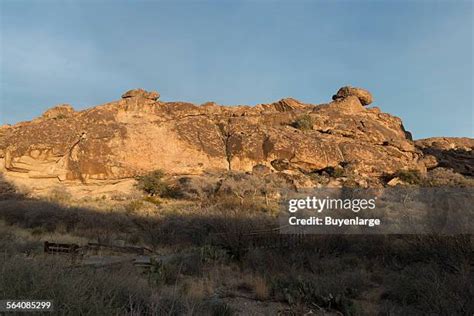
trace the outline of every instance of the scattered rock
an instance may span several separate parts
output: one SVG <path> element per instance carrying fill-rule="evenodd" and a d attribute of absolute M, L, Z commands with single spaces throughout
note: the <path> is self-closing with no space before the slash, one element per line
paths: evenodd
<path fill-rule="evenodd" d="M 394 178 L 389 181 L 388 181 L 387 185 L 390 186 L 404 185 L 406 185 L 406 183 L 399 178 L 397 177 Z"/>

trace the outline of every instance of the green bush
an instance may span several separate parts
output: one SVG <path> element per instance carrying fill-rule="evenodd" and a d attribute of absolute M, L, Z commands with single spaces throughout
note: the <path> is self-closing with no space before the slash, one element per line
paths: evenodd
<path fill-rule="evenodd" d="M 160 170 L 157 170 L 145 175 L 137 177 L 137 187 L 141 190 L 152 196 L 159 195 L 163 195 L 169 190 L 167 185 L 163 182 L 164 172 Z"/>
<path fill-rule="evenodd" d="M 313 127 L 313 120 L 311 116 L 307 114 L 306 114 L 297 118 L 291 125 L 293 127 L 302 130 L 311 130 Z"/>

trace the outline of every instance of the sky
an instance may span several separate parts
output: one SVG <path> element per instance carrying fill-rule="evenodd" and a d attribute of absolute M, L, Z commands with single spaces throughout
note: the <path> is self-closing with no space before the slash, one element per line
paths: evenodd
<path fill-rule="evenodd" d="M 473 1 L 469 0 L 398 0 L 244 1 L 185 1 L 39 0 L 0 0 L 0 125 L 33 119 L 55 104 L 70 103 L 78 110 L 118 99 L 127 90 L 139 87 L 160 92 L 162 101 L 186 101 L 199 104 L 210 101 L 228 105 L 269 103 L 285 97 L 291 97 L 313 104 L 328 102 L 340 86 L 349 85 L 366 88 L 373 93 L 376 106 L 387 112 L 401 117 L 406 128 L 417 138 L 437 136 L 473 136 Z"/>

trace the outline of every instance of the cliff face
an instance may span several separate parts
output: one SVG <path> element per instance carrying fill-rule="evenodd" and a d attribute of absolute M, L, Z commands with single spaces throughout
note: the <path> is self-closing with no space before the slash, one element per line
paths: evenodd
<path fill-rule="evenodd" d="M 48 110 L 40 117 L 34 120 L 0 128 L 0 170 L 8 177 L 30 179 L 30 183 L 36 179 L 51 179 L 57 183 L 73 181 L 84 184 L 105 180 L 116 180 L 125 179 L 156 169 L 163 169 L 166 173 L 179 175 L 200 174 L 207 171 L 251 171 L 257 166 L 263 165 L 275 172 L 282 172 L 306 174 L 338 166 L 361 178 L 376 177 L 402 169 L 416 169 L 423 171 L 437 164 L 436 158 L 426 148 L 427 144 L 421 142 L 422 148 L 417 148 L 399 118 L 383 113 L 377 107 L 369 108 L 363 107 L 373 101 L 370 93 L 361 89 L 343 88 L 333 97 L 334 101 L 319 105 L 305 104 L 293 99 L 283 99 L 275 103 L 253 106 L 239 106 L 229 107 L 208 103 L 198 106 L 190 103 L 157 101 L 160 94 L 139 89 L 126 92 L 120 100 L 76 112 L 70 105 L 61 105 Z M 466 147 L 473 149 L 473 141 L 468 139 Z"/>

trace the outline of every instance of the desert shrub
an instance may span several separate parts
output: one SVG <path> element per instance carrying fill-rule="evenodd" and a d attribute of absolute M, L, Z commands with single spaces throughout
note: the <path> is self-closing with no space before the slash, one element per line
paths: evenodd
<path fill-rule="evenodd" d="M 147 196 L 143 198 L 143 201 L 145 201 L 153 204 L 158 206 L 159 205 L 163 204 L 162 203 L 159 198 L 158 198 L 154 196 Z"/>
<path fill-rule="evenodd" d="M 235 198 L 238 199 L 241 205 L 247 204 L 247 209 L 258 212 L 273 212 L 277 202 L 281 190 L 287 189 L 291 188 L 286 179 L 271 174 L 264 177 L 251 174 L 234 172 L 229 174 L 221 181 L 214 198 L 210 201 L 213 205 L 217 205 L 227 203 L 233 204 L 235 202 Z M 234 205 L 228 205 L 229 208 L 233 208 L 239 204 Z"/>
<path fill-rule="evenodd" d="M 64 187 L 56 186 L 58 187 L 54 187 L 49 191 L 48 198 L 50 201 L 59 202 L 63 202 L 63 203 L 71 200 L 72 196 Z"/>
<path fill-rule="evenodd" d="M 160 170 L 156 170 L 150 173 L 136 178 L 137 182 L 137 187 L 141 190 L 152 196 L 165 194 L 169 189 L 165 182 L 163 180 L 164 172 Z"/>
<path fill-rule="evenodd" d="M 207 306 L 210 311 L 212 316 L 231 316 L 235 314 L 235 313 L 231 306 L 219 300 L 213 300 L 209 302 Z"/>
<path fill-rule="evenodd" d="M 129 212 L 133 213 L 139 211 L 144 205 L 143 201 L 137 200 L 133 200 L 125 205 L 124 207 L 127 212 Z"/>
<path fill-rule="evenodd" d="M 404 236 L 404 238 L 393 239 L 386 246 L 385 252 L 388 260 L 387 264 L 390 269 L 400 269 L 417 263 L 424 264 L 435 263 L 446 270 L 446 272 L 453 272 L 458 273 L 467 269 L 469 265 L 470 255 L 472 249 L 470 237 L 466 235 L 450 236 L 440 236 L 430 235 L 418 236 Z"/>
<path fill-rule="evenodd" d="M 167 260 L 163 261 L 156 261 L 152 262 L 152 267 L 149 273 L 149 279 L 153 281 L 156 284 L 165 284 L 170 285 L 175 284 L 181 275 L 194 276 L 202 276 L 203 263 L 204 263 L 198 250 L 186 253 L 176 254 Z"/>
<path fill-rule="evenodd" d="M 228 249 L 234 249 L 234 247 L 244 247 L 248 246 L 248 241 L 243 240 L 243 236 L 255 230 L 267 229 L 270 227 L 275 227 L 274 219 L 264 213 L 255 211 L 255 203 L 252 202 L 241 204 L 239 198 L 226 196 L 218 200 L 213 206 L 211 206 L 192 210 L 184 212 L 176 212 L 163 214 L 159 217 L 132 217 L 132 221 L 141 234 L 143 241 L 152 247 L 156 247 L 164 245 L 175 247 L 194 246 L 201 247 L 211 242 L 214 246 L 221 247 Z"/>
<path fill-rule="evenodd" d="M 325 185 L 329 183 L 330 179 L 328 175 L 324 175 L 317 173 L 313 172 L 308 174 L 309 178 L 314 182 L 320 184 Z"/>
<path fill-rule="evenodd" d="M 20 253 L 27 256 L 32 254 L 39 253 L 43 252 L 43 243 L 37 240 L 33 239 L 22 238 L 16 235 L 14 231 L 18 229 L 11 227 L 6 227 L 0 223 L 0 253 L 3 255 L 9 255 L 9 256 Z"/>
<path fill-rule="evenodd" d="M 148 244 L 154 247 L 161 245 L 174 246 L 178 245 L 182 246 L 187 245 L 202 246 L 207 239 L 210 231 L 213 229 L 214 218 L 210 216 L 201 216 L 198 214 L 190 214 L 186 215 L 180 214 L 168 214 L 158 219 L 149 217 L 135 218 L 134 223 L 141 232 L 144 241 Z"/>
<path fill-rule="evenodd" d="M 227 262 L 229 258 L 227 253 L 224 249 L 210 245 L 205 245 L 199 248 L 201 259 L 204 263 L 212 263 L 216 262 L 223 263 Z"/>
<path fill-rule="evenodd" d="M 213 299 L 206 300 L 197 306 L 195 311 L 193 315 L 200 315 L 221 316 L 231 316 L 236 314 L 232 307 L 221 300 L 215 298 L 211 298 Z"/>
<path fill-rule="evenodd" d="M 59 114 L 54 117 L 53 116 L 53 120 L 59 120 L 67 118 L 68 117 L 64 114 L 61 113 Z"/>
<path fill-rule="evenodd" d="M 245 200 L 242 205 L 237 198 L 231 199 L 230 197 L 221 199 L 219 203 L 214 206 L 212 211 L 214 215 L 214 219 L 212 223 L 212 228 L 209 240 L 212 244 L 224 248 L 233 259 L 239 260 L 247 251 L 252 245 L 253 239 L 249 234 L 256 231 L 270 230 L 276 226 L 275 220 L 257 209 L 254 202 Z"/>
<path fill-rule="evenodd" d="M 303 304 L 309 306 L 317 305 L 324 308 L 335 309 L 345 314 L 350 315 L 354 314 L 355 307 L 353 303 L 352 299 L 357 298 L 368 286 L 367 278 L 361 270 L 347 269 L 347 271 L 343 271 L 337 274 L 322 273 L 318 275 L 295 273 L 290 273 L 274 277 L 271 281 L 271 293 L 277 299 L 286 301 L 290 305 L 296 305 Z"/>
<path fill-rule="evenodd" d="M 133 267 L 123 267 L 98 271 L 86 269 L 71 269 L 58 258 L 37 260 L 33 259 L 27 260 L 23 258 L 11 257 L 0 261 L 0 297 L 20 299 L 30 299 L 34 297 L 54 300 L 55 309 L 62 314 L 81 315 L 153 314 L 156 309 L 151 289 L 145 280 L 135 273 Z"/>
<path fill-rule="evenodd" d="M 152 261 L 152 265 L 148 274 L 149 281 L 153 284 L 158 285 L 164 284 L 169 285 L 175 284 L 180 274 L 180 266 L 172 264 L 165 264 L 160 261 Z"/>
<path fill-rule="evenodd" d="M 238 285 L 238 289 L 241 291 L 252 293 L 257 300 L 263 301 L 268 300 L 270 294 L 269 291 L 270 291 L 267 280 L 263 277 L 259 275 L 250 274 L 245 276 Z"/>
<path fill-rule="evenodd" d="M 0 201 L 0 218 L 10 225 L 16 225 L 22 228 L 30 229 L 37 231 L 41 234 L 59 231 L 66 233 L 72 233 L 84 237 L 97 240 L 116 235 L 121 235 L 132 230 L 134 224 L 130 217 L 122 212 L 99 212 L 85 208 L 75 207 L 68 207 L 53 203 L 30 199 L 31 200 L 11 201 Z"/>
<path fill-rule="evenodd" d="M 221 196 L 225 195 L 238 197 L 242 204 L 245 200 L 249 200 L 256 197 L 261 193 L 259 189 L 262 185 L 261 178 L 249 174 L 241 173 L 231 173 L 224 179 L 222 181 L 218 190 L 218 194 Z"/>
<path fill-rule="evenodd" d="M 21 192 L 18 188 L 14 186 L 10 183 L 5 180 L 2 173 L 0 173 L 0 201 L 3 200 L 13 199 L 24 198 L 24 196 L 29 192 Z"/>
<path fill-rule="evenodd" d="M 203 177 L 181 177 L 173 187 L 174 191 L 178 197 L 191 200 L 201 200 L 211 198 L 214 194 L 217 188 L 217 180 L 211 178 Z"/>
<path fill-rule="evenodd" d="M 262 274 L 262 275 L 276 273 L 280 271 L 284 271 L 288 269 L 294 265 L 292 264 L 298 260 L 293 258 L 293 254 L 289 251 L 284 252 L 273 249 L 267 249 L 255 248 L 248 251 L 242 259 L 242 266 L 246 269 L 255 273 Z M 272 261 L 271 265 L 267 264 Z"/>
<path fill-rule="evenodd" d="M 311 130 L 313 127 L 313 119 L 310 115 L 306 114 L 299 117 L 292 123 L 291 124 L 292 127 L 302 130 Z"/>
<path fill-rule="evenodd" d="M 417 263 L 406 267 L 400 271 L 393 271 L 387 274 L 384 283 L 387 290 L 383 295 L 383 298 L 392 302 L 399 310 L 403 314 L 447 315 L 472 315 L 474 312 L 474 304 L 472 300 L 474 289 L 472 275 L 468 270 L 461 273 L 447 273 L 441 269 L 438 265 L 433 263 L 423 264 Z"/>
<path fill-rule="evenodd" d="M 438 187 L 442 186 L 457 187 L 474 187 L 474 179 L 472 178 L 466 177 L 461 174 L 455 172 L 451 169 L 448 169 L 439 167 L 429 171 L 423 185 L 430 187 Z"/>
<path fill-rule="evenodd" d="M 334 172 L 332 173 L 332 177 L 337 178 L 344 177 L 345 175 L 344 169 L 341 167 L 336 167 L 335 169 L 334 167 Z"/>
<path fill-rule="evenodd" d="M 422 176 L 418 170 L 410 169 L 412 170 L 400 170 L 393 174 L 392 178 L 398 177 L 401 180 L 409 184 L 418 185 L 422 184 L 423 180 Z"/>
<path fill-rule="evenodd" d="M 161 193 L 161 196 L 191 200 L 200 201 L 207 205 L 213 205 L 217 201 L 225 197 L 234 197 L 239 198 L 242 204 L 244 200 L 264 199 L 267 205 L 282 189 L 289 187 L 287 181 L 276 175 L 270 174 L 263 176 L 240 172 L 232 172 L 223 174 L 212 174 L 204 176 L 188 176 L 179 178 L 177 181 L 168 185 L 166 190 Z"/>
<path fill-rule="evenodd" d="M 178 266 L 181 274 L 191 276 L 201 276 L 203 267 L 203 262 L 200 253 L 198 249 L 194 249 L 193 251 L 188 252 L 179 254 L 174 256 L 167 264 Z"/>
<path fill-rule="evenodd" d="M 157 307 L 158 311 L 157 310 L 157 315 L 168 316 L 178 316 L 186 314 L 187 310 L 185 303 L 181 297 L 175 293 L 162 293 L 162 294 L 158 301 Z"/>

